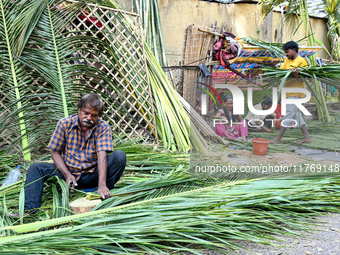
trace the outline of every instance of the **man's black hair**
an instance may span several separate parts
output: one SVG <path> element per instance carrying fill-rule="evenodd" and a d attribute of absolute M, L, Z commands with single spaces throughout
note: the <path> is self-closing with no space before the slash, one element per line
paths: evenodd
<path fill-rule="evenodd" d="M 78 103 L 77 105 L 78 109 L 81 109 L 87 104 L 93 108 L 97 109 L 100 117 L 103 113 L 103 102 L 101 98 L 96 94 L 92 93 L 89 94 L 85 95 L 84 95 Z"/>
<path fill-rule="evenodd" d="M 295 49 L 295 50 L 298 54 L 299 50 L 299 47 L 297 43 L 293 41 L 288 41 L 285 45 L 284 43 L 283 50 L 285 51 L 291 49 Z"/>

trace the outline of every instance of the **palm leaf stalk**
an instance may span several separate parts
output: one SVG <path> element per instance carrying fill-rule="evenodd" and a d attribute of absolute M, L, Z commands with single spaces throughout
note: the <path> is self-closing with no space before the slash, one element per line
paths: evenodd
<path fill-rule="evenodd" d="M 185 140 L 187 139 L 188 135 L 183 136 L 183 131 L 188 130 L 189 126 L 185 128 L 179 128 L 176 119 L 178 117 L 181 123 L 183 116 L 178 116 L 177 111 L 184 108 L 180 105 L 178 109 L 173 108 L 170 102 L 174 100 L 167 95 L 164 87 L 160 86 L 159 82 L 164 82 L 164 77 L 161 81 L 159 72 L 163 72 L 157 60 L 148 48 L 147 44 L 144 41 L 144 47 L 146 51 L 146 57 L 148 69 L 148 74 L 150 79 L 152 94 L 156 110 L 156 114 L 157 130 L 161 137 L 163 144 L 166 149 L 188 151 L 190 147 Z M 115 41 L 114 48 L 111 52 L 113 57 L 118 60 L 122 57 L 127 59 L 125 66 L 129 71 L 119 68 L 119 72 L 122 72 L 122 77 L 135 77 L 131 81 L 134 86 L 139 87 L 138 82 L 145 79 L 142 74 L 136 72 L 134 67 L 137 63 L 130 57 L 131 53 L 123 48 L 123 52 L 119 52 L 117 51 L 123 47 L 111 37 L 113 36 L 109 34 L 106 38 L 112 42 Z M 128 17 L 120 13 L 118 15 L 121 19 L 120 25 L 125 28 L 126 37 L 132 40 L 130 34 L 135 30 L 133 21 Z M 132 92 L 144 94 L 145 93 L 145 89 L 140 88 L 136 90 L 129 87 Z M 106 6 L 117 9 L 119 7 L 115 4 L 108 4 L 106 1 Z M 155 73 L 150 70 L 150 66 L 154 69 L 155 63 L 157 64 L 157 69 Z M 141 52 L 134 52 L 134 54 L 138 53 L 142 59 L 143 53 Z M 137 96 L 140 94 L 136 94 L 136 99 L 142 100 L 144 98 Z M 144 102 L 140 100 L 139 104 L 141 109 Z M 146 87 L 147 84 L 141 83 Z M 186 113 L 184 117 L 188 118 Z M 129 82 L 126 80 L 127 86 Z M 167 82 L 169 86 L 171 83 Z"/>
<path fill-rule="evenodd" d="M 156 112 L 157 129 L 164 146 L 167 149 L 185 151 L 190 151 L 190 146 L 189 134 L 190 132 L 190 122 L 189 117 L 185 111 L 178 98 L 176 93 L 157 60 L 145 41 L 144 45 L 149 76 Z M 111 1 L 94 1 L 106 6 L 117 9 L 121 8 L 115 3 Z M 124 16 L 122 19 L 126 21 L 124 24 L 127 29 L 132 29 L 135 25 Z M 191 136 L 192 139 L 199 136 Z M 192 144 L 197 144 L 197 142 L 193 142 Z M 118 14 L 119 16 L 124 14 Z"/>
<path fill-rule="evenodd" d="M 163 39 L 160 21 L 160 19 L 157 0 L 132 0 L 132 3 L 137 6 L 141 6 L 141 8 L 136 8 L 137 13 L 141 16 L 142 24 L 144 33 L 144 37 L 152 52 L 154 52 L 155 56 L 157 60 L 162 66 L 166 66 L 166 58 Z"/>
<path fill-rule="evenodd" d="M 156 0 L 154 0 L 154 4 L 155 16 L 157 26 L 156 27 L 157 35 L 159 36 L 159 40 L 158 42 L 159 44 L 161 57 L 159 58 L 162 60 L 158 62 L 160 62 L 162 66 L 167 66 L 167 62 L 166 57 L 164 43 L 163 39 L 163 35 L 161 27 L 159 11 L 158 6 L 158 1 Z"/>
<path fill-rule="evenodd" d="M 175 151 L 176 145 L 183 151 L 187 151 L 190 149 L 189 138 L 190 119 L 179 100 L 175 90 L 172 87 L 164 72 L 147 45 L 146 46 L 146 52 L 150 81 L 151 81 L 153 94 L 155 99 L 156 107 L 158 114 L 159 131 L 164 140 L 166 141 L 165 148 L 170 148 Z"/>
<path fill-rule="evenodd" d="M 308 5 L 307 0 L 299 0 L 298 6 L 299 10 L 299 15 L 296 14 L 297 17 L 300 17 L 300 19 L 303 25 L 304 31 L 304 33 L 307 38 L 308 46 L 314 46 L 315 44 L 315 40 L 312 28 L 310 17 L 309 18 Z M 312 55 L 310 59 L 312 65 L 316 65 L 316 59 L 315 55 Z"/>
<path fill-rule="evenodd" d="M 94 59 L 74 57 L 78 51 L 87 52 L 95 55 L 108 48 L 106 42 L 93 37 L 80 35 L 70 36 L 64 29 L 68 22 L 77 14 L 77 10 L 81 9 L 84 3 L 76 3 L 68 8 L 58 9 L 52 0 L 49 2 L 45 0 L 43 4 L 39 4 L 40 18 L 35 18 L 36 23 L 31 32 L 29 38 L 21 51 L 21 55 L 17 59 L 18 67 L 21 72 L 20 77 L 24 78 L 25 86 L 19 86 L 20 91 L 25 99 L 18 109 L 11 110 L 0 122 L 0 133 L 8 132 L 14 128 L 16 123 L 11 120 L 16 119 L 15 115 L 25 111 L 26 134 L 27 134 L 26 144 L 32 149 L 37 148 L 37 150 L 46 145 L 54 128 L 56 121 L 68 115 L 70 111 L 75 114 L 76 110 L 75 106 L 79 98 L 78 93 L 88 93 L 92 88 L 81 84 L 87 81 L 84 75 L 88 75 L 95 78 L 92 82 L 95 84 L 102 81 L 109 86 L 114 87 L 116 86 L 111 84 L 115 82 L 104 72 L 88 65 L 70 63 L 78 60 L 87 61 L 92 61 Z M 13 109 L 14 104 L 19 103 L 19 99 L 7 102 L 4 109 Z M 9 150 L 16 145 L 19 138 L 24 137 L 21 133 L 8 148 Z M 102 65 L 112 67 L 110 62 L 99 61 L 96 61 Z M 7 89 L 2 89 L 9 97 L 13 94 L 11 90 Z M 26 14 L 20 10 L 16 10 L 19 16 Z M 11 80 L 12 75 L 7 76 L 7 80 Z M 24 121 L 23 116 L 20 121 Z M 36 132 L 38 127 L 40 132 Z M 44 86 L 40 85 L 46 83 Z"/>
<path fill-rule="evenodd" d="M 255 38 L 245 37 L 244 37 L 240 39 L 244 40 L 243 41 L 248 43 L 249 44 L 257 46 L 266 50 L 272 53 L 272 55 L 278 58 L 283 61 L 283 60 L 285 57 L 284 51 L 282 50 L 283 44 L 279 43 L 267 43 L 261 40 Z"/>
<path fill-rule="evenodd" d="M 313 88 L 315 88 L 317 96 L 318 95 L 319 95 L 318 99 L 317 97 L 318 102 L 316 105 L 317 107 L 318 119 L 324 122 L 330 122 L 330 117 L 324 95 L 323 94 L 323 89 L 320 81 L 314 76 L 313 83 Z M 321 101 L 320 99 L 320 94 L 321 96 Z M 307 82 L 309 81 L 305 81 L 305 83 Z"/>
<path fill-rule="evenodd" d="M 94 252 L 127 253 L 147 252 L 158 253 L 165 250 L 195 252 L 195 249 L 185 244 L 194 243 L 200 247 L 215 249 L 226 247 L 236 247 L 232 240 L 244 240 L 269 243 L 268 239 L 264 237 L 263 233 L 280 235 L 293 234 L 299 229 L 308 229 L 307 225 L 299 223 L 324 211 L 339 212 L 339 179 L 335 176 L 313 175 L 308 177 L 299 176 L 288 178 L 265 180 L 241 181 L 229 183 L 213 183 L 207 187 L 182 191 L 178 193 L 156 197 L 147 198 L 143 200 L 89 213 L 18 226 L 4 228 L 0 230 L 11 229 L 19 232 L 33 230 L 37 227 L 42 228 L 68 221 L 72 219 L 73 226 L 41 231 L 35 233 L 2 237 L 0 249 L 15 253 L 24 248 L 27 254 L 35 253 L 42 249 L 46 252 L 50 250 L 61 252 L 68 250 L 68 254 L 79 253 L 79 249 L 89 254 Z M 81 244 L 77 245 L 73 240 L 82 239 Z M 130 194 L 125 194 L 133 199 Z M 138 248 L 131 247 L 131 244 Z"/>
<path fill-rule="evenodd" d="M 332 64 L 333 65 L 314 66 L 304 67 L 300 67 L 299 70 L 300 77 L 305 81 L 305 83 L 317 100 L 319 119 L 322 121 L 329 122 L 330 118 L 327 106 L 322 91 L 321 82 L 338 87 L 339 87 L 338 81 L 340 78 L 339 71 L 340 65 Z M 281 79 L 289 76 L 291 72 L 290 70 L 284 70 L 277 68 L 272 68 L 268 67 L 263 69 L 265 73 L 263 75 L 264 78 L 263 83 L 268 84 L 263 87 L 268 87 L 276 86 L 279 82 L 284 85 L 284 82 L 281 82 Z M 314 84 L 313 88 L 309 83 L 307 79 L 312 79 Z"/>
<path fill-rule="evenodd" d="M 16 102 L 16 109 L 20 109 L 18 113 L 18 118 L 22 147 L 25 161 L 31 161 L 31 156 L 29 147 L 27 130 L 25 120 L 25 111 L 21 110 L 24 100 L 21 89 L 29 83 L 29 79 L 27 79 L 23 73 L 23 69 L 17 59 L 20 55 L 25 44 L 25 43 L 37 21 L 37 17 L 41 16 L 41 11 L 40 7 L 43 6 L 43 1 L 34 1 L 36 2 L 26 1 L 22 3 L 19 1 L 0 1 L 1 18 L 0 33 L 1 41 L 0 45 L 1 49 L 1 53 L 0 58 L 2 66 L 1 75 L 1 80 L 2 86 L 9 86 L 10 89 L 9 98 Z"/>

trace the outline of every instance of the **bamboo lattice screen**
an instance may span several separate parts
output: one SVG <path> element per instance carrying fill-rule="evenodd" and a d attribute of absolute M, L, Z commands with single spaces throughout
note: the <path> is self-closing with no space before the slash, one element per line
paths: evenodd
<path fill-rule="evenodd" d="M 87 4 L 85 9 L 81 13 L 72 20 L 67 28 L 69 32 L 81 30 L 93 36 L 107 41 L 115 52 L 110 61 L 114 58 L 115 66 L 111 69 L 99 64 L 99 60 L 103 61 L 107 60 L 107 52 L 102 52 L 100 56 L 92 55 L 93 62 L 86 60 L 86 64 L 97 68 L 106 73 L 115 80 L 119 88 L 115 91 L 108 89 L 103 82 L 93 88 L 109 95 L 114 99 L 114 103 L 105 105 L 105 115 L 112 126 L 113 132 L 117 135 L 125 135 L 128 137 L 138 137 L 145 141 L 150 140 L 157 141 L 157 134 L 153 102 L 147 69 L 140 19 L 138 15 L 119 10 L 114 9 L 91 4 Z M 81 52 L 78 52 L 79 56 L 89 58 Z M 90 84 L 94 77 L 89 77 L 88 84 Z"/>
<path fill-rule="evenodd" d="M 74 36 L 84 34 L 92 36 L 108 42 L 115 54 L 108 54 L 104 50 L 100 55 L 96 54 L 86 53 L 80 51 L 76 53 L 76 56 L 70 56 L 70 62 L 72 58 L 83 59 L 75 64 L 89 65 L 100 71 L 107 73 L 111 80 L 115 84 L 116 88 L 109 87 L 102 81 L 94 83 L 95 77 L 86 76 L 87 84 L 83 84 L 84 87 L 90 87 L 92 91 L 96 93 L 109 95 L 110 100 L 104 101 L 104 113 L 103 118 L 109 122 L 113 133 L 117 137 L 138 138 L 142 141 L 146 142 L 158 142 L 158 138 L 156 124 L 153 100 L 147 69 L 147 64 L 144 49 L 144 44 L 139 16 L 135 14 L 123 11 L 91 4 L 86 4 L 86 7 L 67 24 L 61 33 L 67 33 L 67 36 Z M 16 131 L 7 129 L 0 137 L 0 149 L 5 148 L 15 140 L 19 139 Z M 48 84 L 43 79 L 31 76 L 32 82 L 38 89 L 31 93 L 47 93 Z M 0 107 L 10 100 L 5 97 L 4 93 L 0 93 Z M 44 134 L 38 132 L 29 138 L 34 141 L 35 135 L 40 136 L 44 135 L 49 137 L 53 134 Z M 116 64 L 108 69 L 108 65 L 100 65 L 106 61 Z M 2 111 L 0 117 L 5 118 L 9 113 Z M 35 120 L 34 125 L 38 125 L 39 120 Z M 47 97 L 40 100 L 50 100 Z M 55 126 L 56 122 L 49 124 Z M 72 4 L 75 1 L 67 1 Z M 30 76 L 29 71 L 26 75 Z M 4 88 L 0 88 L 0 92 Z"/>

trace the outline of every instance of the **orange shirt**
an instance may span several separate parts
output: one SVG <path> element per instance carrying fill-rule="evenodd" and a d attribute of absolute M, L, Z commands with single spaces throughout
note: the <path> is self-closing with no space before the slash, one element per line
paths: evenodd
<path fill-rule="evenodd" d="M 294 68 L 308 66 L 308 64 L 306 60 L 300 56 L 299 56 L 293 60 L 286 58 L 285 62 L 282 64 L 280 68 L 283 69 L 292 69 Z M 305 88 L 305 85 L 301 78 L 288 78 L 284 87 L 292 87 Z M 293 97 L 293 96 L 302 98 L 305 97 L 305 94 L 301 93 L 287 93 L 286 95 L 287 99 L 289 97 Z"/>

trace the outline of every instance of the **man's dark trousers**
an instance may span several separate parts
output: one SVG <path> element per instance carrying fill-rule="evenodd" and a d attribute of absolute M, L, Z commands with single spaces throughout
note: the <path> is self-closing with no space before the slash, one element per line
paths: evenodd
<path fill-rule="evenodd" d="M 63 175 L 56 167 L 53 163 L 36 163 L 31 166 L 28 170 L 25 186 L 25 210 L 29 210 L 36 209 L 41 207 L 41 203 L 43 190 L 43 184 L 46 180 L 55 175 L 65 180 L 65 178 Z M 120 178 L 125 168 L 126 162 L 126 154 L 122 151 L 118 150 L 111 153 L 108 157 L 108 163 L 107 180 L 106 184 L 109 189 L 113 189 L 115 184 Z M 93 188 L 98 186 L 98 169 L 96 168 L 93 173 L 86 173 L 82 174 L 80 179 L 77 182 L 78 186 L 76 187 L 77 189 L 88 188 Z"/>

